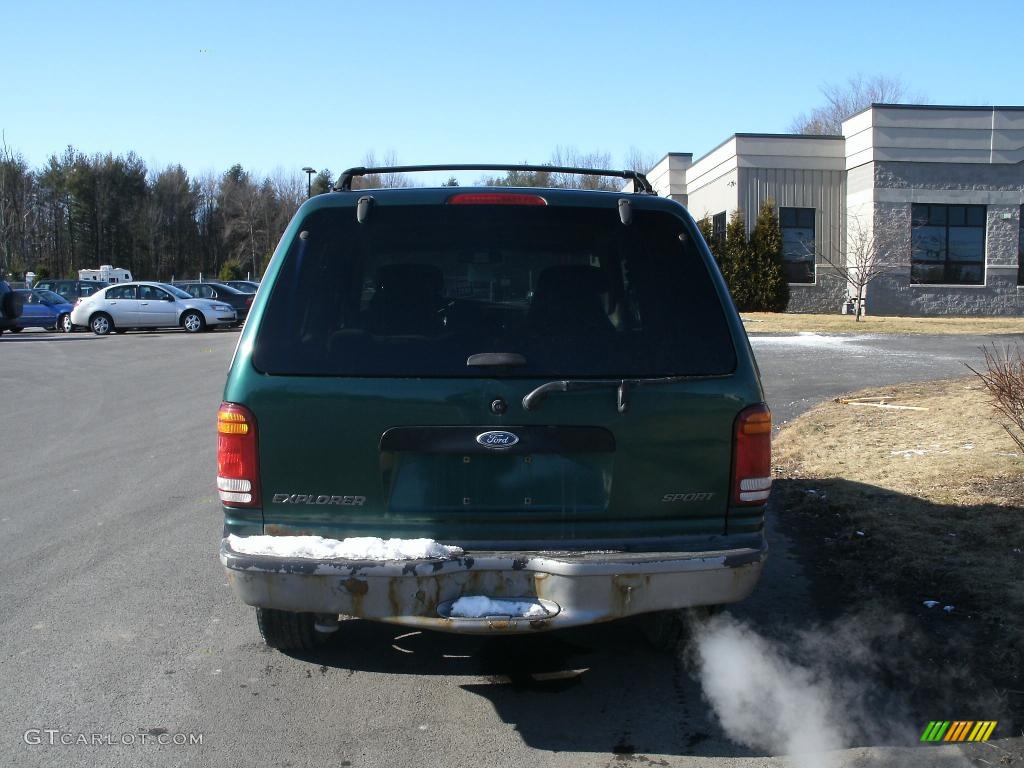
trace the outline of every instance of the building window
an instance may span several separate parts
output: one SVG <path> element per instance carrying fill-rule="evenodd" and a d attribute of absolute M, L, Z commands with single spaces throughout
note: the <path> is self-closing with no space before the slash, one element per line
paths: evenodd
<path fill-rule="evenodd" d="M 713 215 L 712 226 L 713 238 L 718 245 L 722 245 L 725 241 L 726 237 L 727 220 L 725 211 Z"/>
<path fill-rule="evenodd" d="M 783 242 L 783 265 L 788 283 L 815 283 L 815 208 L 779 207 L 779 219 Z"/>
<path fill-rule="evenodd" d="M 912 237 L 911 282 L 918 284 L 983 284 L 985 259 L 985 230 L 986 208 L 981 205 L 956 205 L 912 204 Z"/>

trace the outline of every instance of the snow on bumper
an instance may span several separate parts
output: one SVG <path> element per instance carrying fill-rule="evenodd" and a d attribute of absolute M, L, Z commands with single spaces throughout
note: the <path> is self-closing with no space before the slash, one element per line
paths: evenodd
<path fill-rule="evenodd" d="M 734 602 L 744 599 L 755 588 L 767 552 L 766 545 L 714 551 L 646 553 L 602 552 L 598 553 L 472 552 L 454 558 L 395 561 L 357 561 L 337 558 L 315 559 L 243 554 L 234 550 L 226 537 L 221 543 L 220 558 L 235 591 L 246 604 L 289 611 L 346 615 L 417 627 L 460 633 L 517 633 L 596 623 L 653 611 Z M 487 596 L 500 599 L 519 598 L 538 601 L 549 607 L 546 617 L 493 615 L 468 618 L 451 616 L 451 603 L 464 596 Z"/>

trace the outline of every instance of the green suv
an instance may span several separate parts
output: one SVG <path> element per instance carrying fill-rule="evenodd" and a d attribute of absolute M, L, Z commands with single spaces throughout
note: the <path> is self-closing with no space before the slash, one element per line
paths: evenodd
<path fill-rule="evenodd" d="M 541 167 L 545 171 L 612 175 L 634 182 L 631 193 L 549 188 L 457 187 L 352 190 L 352 180 L 383 169 L 350 168 L 333 193 L 312 197 L 297 211 L 273 257 L 236 349 L 218 416 L 218 488 L 226 519 L 220 558 L 240 599 L 253 606 L 265 641 L 276 648 L 311 648 L 346 616 L 461 633 L 526 633 L 648 614 L 672 617 L 687 608 L 736 602 L 753 591 L 767 553 L 762 523 L 770 486 L 771 419 L 747 337 L 717 267 L 693 220 L 679 203 L 656 196 L 644 176 L 631 172 Z M 493 170 L 500 166 L 445 166 L 443 170 Z M 441 170 L 438 165 L 385 171 Z"/>

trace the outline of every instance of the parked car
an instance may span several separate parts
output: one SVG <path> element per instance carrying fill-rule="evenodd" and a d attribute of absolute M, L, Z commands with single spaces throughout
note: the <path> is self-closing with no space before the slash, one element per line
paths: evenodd
<path fill-rule="evenodd" d="M 381 169 L 345 171 L 335 193 L 314 196 L 299 208 L 272 260 L 231 364 L 218 417 L 218 490 L 226 521 L 219 554 L 236 595 L 253 607 L 265 642 L 276 648 L 311 648 L 349 616 L 459 633 L 529 633 L 645 614 L 657 628 L 679 627 L 683 609 L 741 601 L 756 587 L 765 557 L 764 512 L 771 485 L 771 420 L 744 328 L 711 253 L 684 206 L 655 194 L 644 176 L 630 171 L 601 172 L 634 181 L 635 193 L 566 189 L 452 188 L 352 189 L 352 178 Z"/>
<path fill-rule="evenodd" d="M 192 296 L 197 298 L 216 299 L 233 307 L 236 311 L 240 323 L 244 321 L 253 302 L 253 296 L 223 283 L 217 282 L 191 281 L 177 281 L 172 284 Z"/>
<path fill-rule="evenodd" d="M 96 335 L 105 335 L 113 331 L 119 333 L 138 328 L 181 327 L 190 332 L 198 332 L 218 326 L 231 326 L 237 323 L 237 315 L 232 307 L 218 300 L 198 299 L 171 285 L 153 282 L 131 282 L 110 286 L 78 301 L 70 315 L 73 325 L 88 326 Z"/>
<path fill-rule="evenodd" d="M 73 305 L 61 296 L 52 291 L 39 289 L 16 289 L 15 293 L 20 294 L 22 305 L 22 313 L 14 326 L 10 328 L 11 332 L 16 333 L 26 328 L 37 327 L 64 332 L 70 332 L 72 328 L 70 317 Z"/>
<path fill-rule="evenodd" d="M 224 284 L 234 288 L 244 293 L 251 294 L 255 294 L 259 287 L 260 283 L 255 281 L 241 280 L 229 280 L 227 281 L 223 281 Z"/>
<path fill-rule="evenodd" d="M 79 298 L 88 296 L 111 284 L 105 281 L 94 280 L 55 279 L 45 278 L 33 284 L 34 288 L 53 291 L 73 303 Z"/>
<path fill-rule="evenodd" d="M 23 311 L 22 298 L 3 277 L 2 271 L 0 271 L 0 335 L 6 330 L 13 330 L 18 327 L 17 323 Z"/>

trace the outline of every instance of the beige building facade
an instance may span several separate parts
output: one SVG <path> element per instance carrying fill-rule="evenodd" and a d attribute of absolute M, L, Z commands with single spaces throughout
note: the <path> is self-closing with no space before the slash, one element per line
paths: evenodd
<path fill-rule="evenodd" d="M 784 264 L 791 291 L 790 312 L 840 312 L 855 292 L 846 275 L 862 269 L 874 275 L 863 295 L 865 311 L 872 314 L 925 315 L 1024 315 L 1024 278 L 1022 237 L 1024 198 L 1024 107 L 946 107 L 903 105 L 874 105 L 844 122 L 842 136 L 735 134 L 695 162 L 691 154 L 669 153 L 647 175 L 657 191 L 684 204 L 695 218 L 709 217 L 717 234 L 735 210 L 740 210 L 750 232 L 762 203 L 769 198 L 777 205 L 785 245 Z"/>

